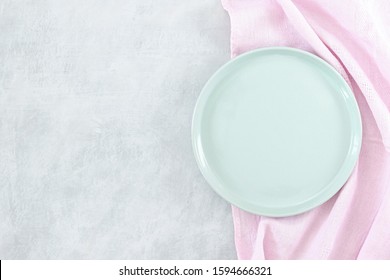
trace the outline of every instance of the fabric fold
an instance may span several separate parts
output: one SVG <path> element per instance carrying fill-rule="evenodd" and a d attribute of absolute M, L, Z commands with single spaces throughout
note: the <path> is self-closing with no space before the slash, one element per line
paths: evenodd
<path fill-rule="evenodd" d="M 285 46 L 299 48 L 316 54 L 332 65 L 350 85 L 358 102 L 362 117 L 363 135 L 361 154 L 353 173 L 340 192 L 324 204 L 308 212 L 293 217 L 279 218 L 260 217 L 232 206 L 237 254 L 239 259 L 390 259 L 390 211 L 390 78 L 385 78 L 390 69 L 390 52 L 387 47 L 390 42 L 390 34 L 385 27 L 390 24 L 390 20 L 387 15 L 390 10 L 390 4 L 386 1 L 364 1 L 277 0 L 222 0 L 223 6 L 229 14 L 231 21 L 231 53 L 232 57 L 257 48 L 275 46 Z"/>

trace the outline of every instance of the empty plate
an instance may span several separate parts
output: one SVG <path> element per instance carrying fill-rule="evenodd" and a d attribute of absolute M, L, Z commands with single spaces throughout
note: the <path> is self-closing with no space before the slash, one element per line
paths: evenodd
<path fill-rule="evenodd" d="M 203 89 L 196 104 L 192 126 L 192 140 L 196 160 L 203 175 L 214 190 L 229 202 L 244 210 L 261 215 L 278 217 L 298 214 L 313 208 L 325 202 L 338 192 L 350 175 L 355 165 L 360 151 L 362 132 L 360 113 L 354 95 L 345 80 L 328 64 L 317 56 L 292 48 L 277 47 L 260 49 L 238 56 L 219 69 L 210 79 Z"/>

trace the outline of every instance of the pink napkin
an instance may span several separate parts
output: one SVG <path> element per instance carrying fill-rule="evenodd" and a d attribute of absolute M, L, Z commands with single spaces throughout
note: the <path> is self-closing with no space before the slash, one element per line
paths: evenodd
<path fill-rule="evenodd" d="M 233 206 L 236 247 L 239 259 L 390 259 L 390 67 L 390 33 L 388 29 L 390 25 L 390 1 L 341 0 L 222 0 L 223 5 L 230 15 L 231 23 L 231 51 L 233 57 L 239 54 L 256 48 L 272 46 L 288 46 L 303 49 L 321 57 L 335 67 L 342 75 L 352 88 L 361 110 L 363 126 L 363 142 L 359 160 L 352 175 L 341 191 L 326 203 L 304 214 L 285 218 L 269 218 L 248 213 Z"/>

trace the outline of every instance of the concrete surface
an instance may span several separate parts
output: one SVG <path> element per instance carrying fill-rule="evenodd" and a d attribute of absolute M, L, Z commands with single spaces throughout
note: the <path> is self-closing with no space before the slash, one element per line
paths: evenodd
<path fill-rule="evenodd" d="M 0 259 L 234 259 L 235 254 L 230 206 L 213 192 L 198 171 L 192 152 L 190 128 L 193 109 L 201 88 L 212 73 L 229 58 L 229 18 L 218 0 L 195 0 L 191 1 L 169 0 L 122 0 L 114 1 L 92 0 L 79 1 L 71 0 L 0 0 Z"/>

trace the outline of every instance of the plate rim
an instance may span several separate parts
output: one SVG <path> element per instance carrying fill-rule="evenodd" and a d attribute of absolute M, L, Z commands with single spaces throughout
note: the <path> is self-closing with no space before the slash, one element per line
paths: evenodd
<path fill-rule="evenodd" d="M 334 67 L 321 58 L 309 52 L 300 49 L 280 46 L 272 47 L 260 48 L 249 51 L 235 57 L 219 67 L 217 71 L 210 77 L 203 87 L 197 99 L 192 117 L 191 132 L 192 147 L 198 167 L 206 181 L 214 191 L 228 202 L 243 210 L 259 215 L 273 217 L 285 217 L 300 214 L 310 210 L 323 204 L 340 191 L 352 174 L 357 162 L 360 153 L 362 142 L 362 125 L 361 114 L 354 94 L 352 90 L 340 73 L 336 71 Z M 312 197 L 296 205 L 275 208 L 265 207 L 261 207 L 245 200 L 237 196 L 222 186 L 210 170 L 206 168 L 206 163 L 199 147 L 202 144 L 197 142 L 200 137 L 201 117 L 204 109 L 204 105 L 212 91 L 209 88 L 223 71 L 249 56 L 272 51 L 279 51 L 298 54 L 310 57 L 327 68 L 331 72 L 335 74 L 336 79 L 340 80 L 346 90 L 344 94 L 352 98 L 344 99 L 347 109 L 350 111 L 348 115 L 352 118 L 351 127 L 351 140 L 346 157 L 339 171 L 326 186 Z"/>

